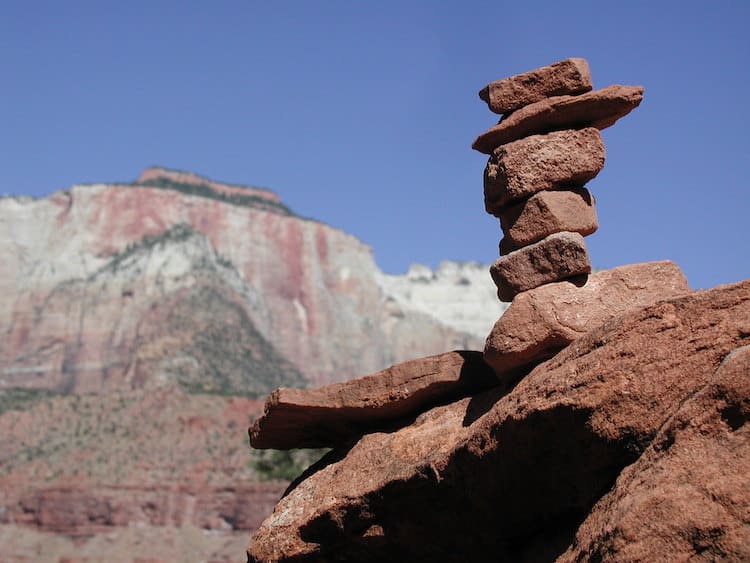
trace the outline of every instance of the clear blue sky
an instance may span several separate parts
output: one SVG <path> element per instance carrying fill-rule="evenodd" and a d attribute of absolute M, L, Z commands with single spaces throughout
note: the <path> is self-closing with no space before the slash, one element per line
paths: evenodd
<path fill-rule="evenodd" d="M 0 193 L 43 195 L 76 183 L 132 180 L 148 164 L 187 169 L 221 180 L 271 187 L 299 214 L 314 217 L 353 234 L 373 247 L 378 264 L 388 272 L 403 272 L 412 261 L 434 265 L 443 259 L 493 261 L 501 234 L 496 221 L 482 211 L 482 171 L 487 158 L 469 149 L 473 138 L 497 120 L 476 95 L 487 82 L 575 55 L 589 59 L 595 88 L 615 83 L 645 85 L 642 107 L 603 133 L 608 153 L 606 168 L 589 186 L 597 198 L 600 230 L 587 240 L 594 265 L 601 268 L 670 257 L 684 269 L 693 288 L 706 287 L 750 277 L 749 223 L 750 87 L 750 1 L 513 2 L 322 1 L 4 1 L 0 3 Z"/>

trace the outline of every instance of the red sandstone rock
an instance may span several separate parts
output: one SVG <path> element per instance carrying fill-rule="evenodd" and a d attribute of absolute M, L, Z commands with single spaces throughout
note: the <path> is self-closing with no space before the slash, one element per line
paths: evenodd
<path fill-rule="evenodd" d="M 512 252 L 521 248 L 506 237 L 503 237 L 499 244 L 499 255 L 504 256 Z"/>
<path fill-rule="evenodd" d="M 635 461 L 684 402 L 711 381 L 713 372 L 732 349 L 750 344 L 750 281 L 658 303 L 621 316 L 581 337 L 549 361 L 538 366 L 506 394 L 498 388 L 425 412 L 410 426 L 391 432 L 367 434 L 350 449 L 335 450 L 290 490 L 254 536 L 248 552 L 250 562 L 351 560 L 364 561 L 488 561 L 553 560 L 568 548 L 579 526 L 597 500 L 613 486 L 620 472 Z M 663 560 L 669 553 L 652 551 L 645 560 Z M 747 443 L 746 425 L 734 434 Z M 629 560 L 607 551 L 605 560 Z M 747 487 L 745 479 L 726 484 L 730 487 Z M 643 529 L 655 524 L 652 519 L 640 523 Z M 659 505 L 653 505 L 653 518 L 659 518 Z M 734 422 L 739 418 L 730 410 L 727 417 Z M 741 405 L 745 413 L 748 397 L 743 396 Z"/>
<path fill-rule="evenodd" d="M 568 281 L 548 284 L 519 294 L 496 323 L 487 339 L 484 353 L 486 362 L 493 367 L 501 380 L 514 377 L 520 367 L 549 358 L 576 339 L 609 320 L 628 311 L 689 292 L 687 281 L 678 266 L 669 260 L 624 266 L 591 274 L 583 287 Z"/>
<path fill-rule="evenodd" d="M 562 232 L 553 234 L 538 242 L 502 256 L 491 266 L 490 273 L 498 289 L 498 296 L 501 301 L 511 301 L 517 294 L 543 285 L 590 272 L 591 268 L 587 250 L 582 236 L 577 233 Z"/>
<path fill-rule="evenodd" d="M 750 432 L 747 423 L 750 418 L 750 345 L 732 351 L 702 389 L 687 401 L 660 431 L 641 458 L 622 472 L 613 490 L 597 504 L 577 532 L 574 542 L 559 562 L 616 560 L 627 561 L 653 561 L 657 559 L 679 561 L 750 561 L 750 482 L 747 477 L 750 466 Z"/>
<path fill-rule="evenodd" d="M 643 94 L 643 86 L 634 86 L 614 85 L 576 96 L 561 96 L 544 99 L 524 107 L 503 118 L 498 124 L 479 136 L 472 144 L 472 148 L 488 155 L 499 146 L 527 136 L 557 130 L 593 127 L 601 130 L 612 125 L 620 118 L 626 115 L 640 104 Z"/>
<path fill-rule="evenodd" d="M 279 388 L 267 400 L 263 416 L 250 427 L 250 443 L 255 448 L 273 448 L 277 449 L 331 447 L 342 443 L 395 420 L 415 415 L 437 405 L 493 387 L 498 383 L 491 370 L 484 362 L 480 352 L 468 351 L 457 351 L 401 363 L 372 375 L 311 390 Z"/>
<path fill-rule="evenodd" d="M 592 85 L 589 67 L 587 61 L 581 58 L 570 58 L 534 70 L 500 80 L 492 82 L 479 92 L 479 97 L 488 104 L 490 110 L 499 114 L 510 112 L 521 107 L 548 97 L 581 93 L 592 90 Z"/>
<path fill-rule="evenodd" d="M 503 207 L 514 201 L 527 197 L 543 190 L 550 190 L 562 187 L 579 187 L 595 177 L 603 168 L 605 161 L 605 149 L 599 131 L 595 128 L 587 128 L 579 131 L 571 130 L 555 132 L 544 135 L 534 135 L 501 146 L 495 149 L 487 164 L 484 174 L 484 191 L 485 207 L 488 213 L 495 215 L 502 213 Z"/>
<path fill-rule="evenodd" d="M 540 192 L 518 204 L 504 208 L 500 215 L 500 219 L 507 245 L 519 248 L 536 242 L 552 234 L 565 231 L 578 233 L 584 236 L 590 235 L 598 229 L 598 222 L 593 197 L 585 188 Z"/>

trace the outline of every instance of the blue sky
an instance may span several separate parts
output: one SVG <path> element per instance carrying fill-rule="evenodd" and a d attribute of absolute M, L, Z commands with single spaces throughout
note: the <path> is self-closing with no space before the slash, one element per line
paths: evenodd
<path fill-rule="evenodd" d="M 588 58 L 595 88 L 615 83 L 645 85 L 643 105 L 604 133 L 608 164 L 589 186 L 597 198 L 600 230 L 587 239 L 593 264 L 601 269 L 646 260 L 673 259 L 683 268 L 693 288 L 709 287 L 750 277 L 748 166 L 749 162 L 750 3 L 743 1 L 691 2 L 532 2 L 184 1 L 4 1 L 0 3 L 0 193 L 42 195 L 79 183 L 132 180 L 149 164 L 188 169 L 217 179 L 272 188 L 294 210 L 350 232 L 372 246 L 379 265 L 388 272 L 402 272 L 413 262 L 435 265 L 442 259 L 493 261 L 501 234 L 496 220 L 483 212 L 482 175 L 486 157 L 469 149 L 473 138 L 498 120 L 476 96 L 485 83 L 572 56 Z"/>

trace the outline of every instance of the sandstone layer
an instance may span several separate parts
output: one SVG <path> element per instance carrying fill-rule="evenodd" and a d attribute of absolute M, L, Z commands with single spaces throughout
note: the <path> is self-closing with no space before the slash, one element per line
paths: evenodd
<path fill-rule="evenodd" d="M 588 62 L 581 58 L 569 58 L 550 65 L 504 79 L 492 82 L 479 92 L 479 97 L 488 104 L 490 110 L 499 114 L 507 113 L 534 102 L 553 96 L 576 94 L 592 90 L 592 84 Z"/>
<path fill-rule="evenodd" d="M 613 559 L 628 561 L 644 561 L 665 558 L 675 561 L 750 561 L 750 482 L 747 478 L 747 470 L 750 465 L 750 427 L 746 424 L 750 418 L 750 346 L 743 346 L 730 353 L 704 386 L 688 399 L 668 421 L 639 460 L 622 472 L 613 489 L 594 508 L 580 527 L 569 549 L 558 559 L 561 563 Z"/>
<path fill-rule="evenodd" d="M 478 349 L 490 322 L 476 334 L 466 333 L 389 295 L 379 281 L 381 275 L 368 245 L 337 229 L 293 214 L 268 191 L 222 185 L 187 173 L 167 173 L 153 169 L 144 174 L 144 184 L 104 184 L 77 186 L 41 199 L 0 197 L 0 252 L 5 263 L 0 288 L 0 377 L 6 386 L 25 386 L 96 394 L 173 378 L 185 369 L 197 375 L 215 370 L 238 382 L 250 379 L 245 360 L 266 355 L 260 347 L 245 347 L 211 329 L 207 334 L 176 318 L 199 320 L 202 327 L 221 327 L 246 336 L 282 358 L 310 384 L 320 385 L 379 370 L 400 361 L 456 349 Z M 269 373 L 268 387 L 258 385 L 254 391 L 263 395 L 282 383 Z M 208 303 L 217 304 L 215 315 Z"/>
<path fill-rule="evenodd" d="M 488 213 L 499 216 L 509 203 L 525 198 L 543 190 L 550 190 L 562 187 L 580 187 L 593 178 L 601 171 L 605 162 L 605 148 L 598 129 L 587 128 L 579 131 L 573 130 L 554 132 L 544 135 L 533 135 L 501 146 L 494 150 L 487 164 L 484 174 L 484 191 L 485 207 Z"/>
<path fill-rule="evenodd" d="M 518 293 L 536 288 L 542 285 L 589 273 L 591 269 L 588 253 L 582 236 L 577 233 L 562 232 L 551 235 L 540 241 L 500 257 L 491 267 L 490 273 L 498 289 L 498 296 L 501 301 L 511 301 Z"/>
<path fill-rule="evenodd" d="M 678 266 L 669 260 L 623 266 L 590 274 L 583 286 L 567 281 L 548 284 L 517 295 L 505 313 L 498 320 L 487 338 L 484 353 L 485 360 L 501 379 L 511 378 L 525 365 L 547 359 L 592 329 L 625 312 L 690 292 L 687 281 Z"/>
<path fill-rule="evenodd" d="M 272 448 L 276 449 L 332 447 L 409 416 L 414 416 L 439 404 L 443 404 L 497 386 L 497 381 L 492 371 L 485 363 L 480 352 L 468 351 L 457 351 L 401 363 L 375 374 L 311 390 L 281 388 L 273 392 L 266 402 L 263 416 L 254 423 L 250 430 L 250 443 L 255 448 Z"/>
<path fill-rule="evenodd" d="M 472 144 L 472 148 L 488 155 L 499 146 L 527 136 L 558 130 L 594 127 L 600 130 L 611 126 L 620 118 L 626 115 L 640 104 L 643 94 L 643 88 L 639 86 L 613 85 L 602 89 L 589 92 L 576 96 L 560 96 L 544 99 L 526 106 L 504 117 L 498 124 L 479 136 Z"/>
<path fill-rule="evenodd" d="M 505 208 L 500 215 L 501 226 L 509 245 L 518 248 L 534 243 L 552 234 L 565 231 L 578 233 L 582 236 L 590 235 L 598 229 L 598 223 L 593 196 L 584 188 L 540 192 L 517 204 Z"/>
<path fill-rule="evenodd" d="M 553 560 L 570 547 L 579 527 L 597 501 L 613 487 L 621 471 L 636 461 L 685 402 L 711 383 L 715 371 L 732 350 L 750 344 L 750 281 L 662 302 L 618 317 L 580 338 L 549 361 L 538 366 L 510 391 L 498 388 L 428 411 L 410 425 L 392 432 L 367 434 L 350 448 L 334 450 L 293 485 L 255 535 L 247 551 L 251 562 L 352 560 L 381 561 L 397 557 L 411 561 L 437 561 Z M 734 460 L 726 468 L 728 483 L 745 483 L 745 470 L 728 443 L 722 456 Z M 709 527 L 708 534 L 736 536 L 737 526 L 730 524 Z M 703 495 L 713 513 L 725 505 L 722 496 Z M 692 555 L 698 555 L 707 533 L 699 527 Z M 653 487 L 653 503 L 670 502 L 666 492 Z M 723 416 L 739 427 L 735 408 Z M 747 396 L 732 402 L 746 406 Z M 619 553 L 610 551 L 606 556 L 616 560 Z M 650 561 L 664 553 L 650 553 Z"/>

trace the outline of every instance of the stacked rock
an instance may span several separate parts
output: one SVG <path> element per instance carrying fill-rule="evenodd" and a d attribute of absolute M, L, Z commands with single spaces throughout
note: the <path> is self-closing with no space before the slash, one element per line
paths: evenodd
<path fill-rule="evenodd" d="M 479 93 L 493 112 L 504 114 L 498 125 L 478 137 L 472 147 L 491 155 L 484 174 L 485 207 L 488 213 L 499 217 L 504 236 L 500 244 L 501 257 L 490 269 L 501 300 L 510 301 L 519 293 L 552 282 L 590 273 L 591 265 L 583 237 L 594 232 L 598 226 L 593 199 L 584 185 L 602 170 L 605 160 L 605 151 L 599 129 L 610 125 L 636 107 L 642 99 L 642 87 L 616 86 L 593 92 L 588 64 L 584 59 L 572 58 L 525 73 L 491 83 Z"/>
<path fill-rule="evenodd" d="M 486 211 L 499 218 L 504 236 L 500 243 L 500 258 L 490 267 L 500 300 L 513 302 L 487 339 L 484 358 L 501 378 L 515 369 L 547 358 L 569 343 L 591 322 L 602 322 L 617 310 L 654 297 L 640 282 L 650 275 L 659 280 L 658 290 L 684 290 L 686 286 L 680 270 L 666 263 L 612 270 L 600 280 L 590 280 L 591 264 L 583 237 L 592 234 L 598 227 L 594 199 L 584 186 L 602 170 L 605 162 L 605 149 L 599 131 L 613 124 L 641 103 L 643 87 L 616 85 L 593 91 L 588 63 L 584 59 L 570 58 L 545 67 L 490 83 L 478 94 L 493 112 L 503 115 L 499 122 L 475 140 L 471 147 L 490 156 L 484 174 L 484 198 Z M 635 289 L 615 305 L 612 296 L 624 294 L 607 288 L 613 284 Z M 544 324 L 540 324 L 539 308 L 552 310 Z M 586 307 L 585 300 L 605 306 Z M 539 291 L 548 284 L 556 285 L 549 291 Z M 549 318 L 570 320 L 556 322 Z M 541 296 L 550 301 L 540 302 Z"/>

